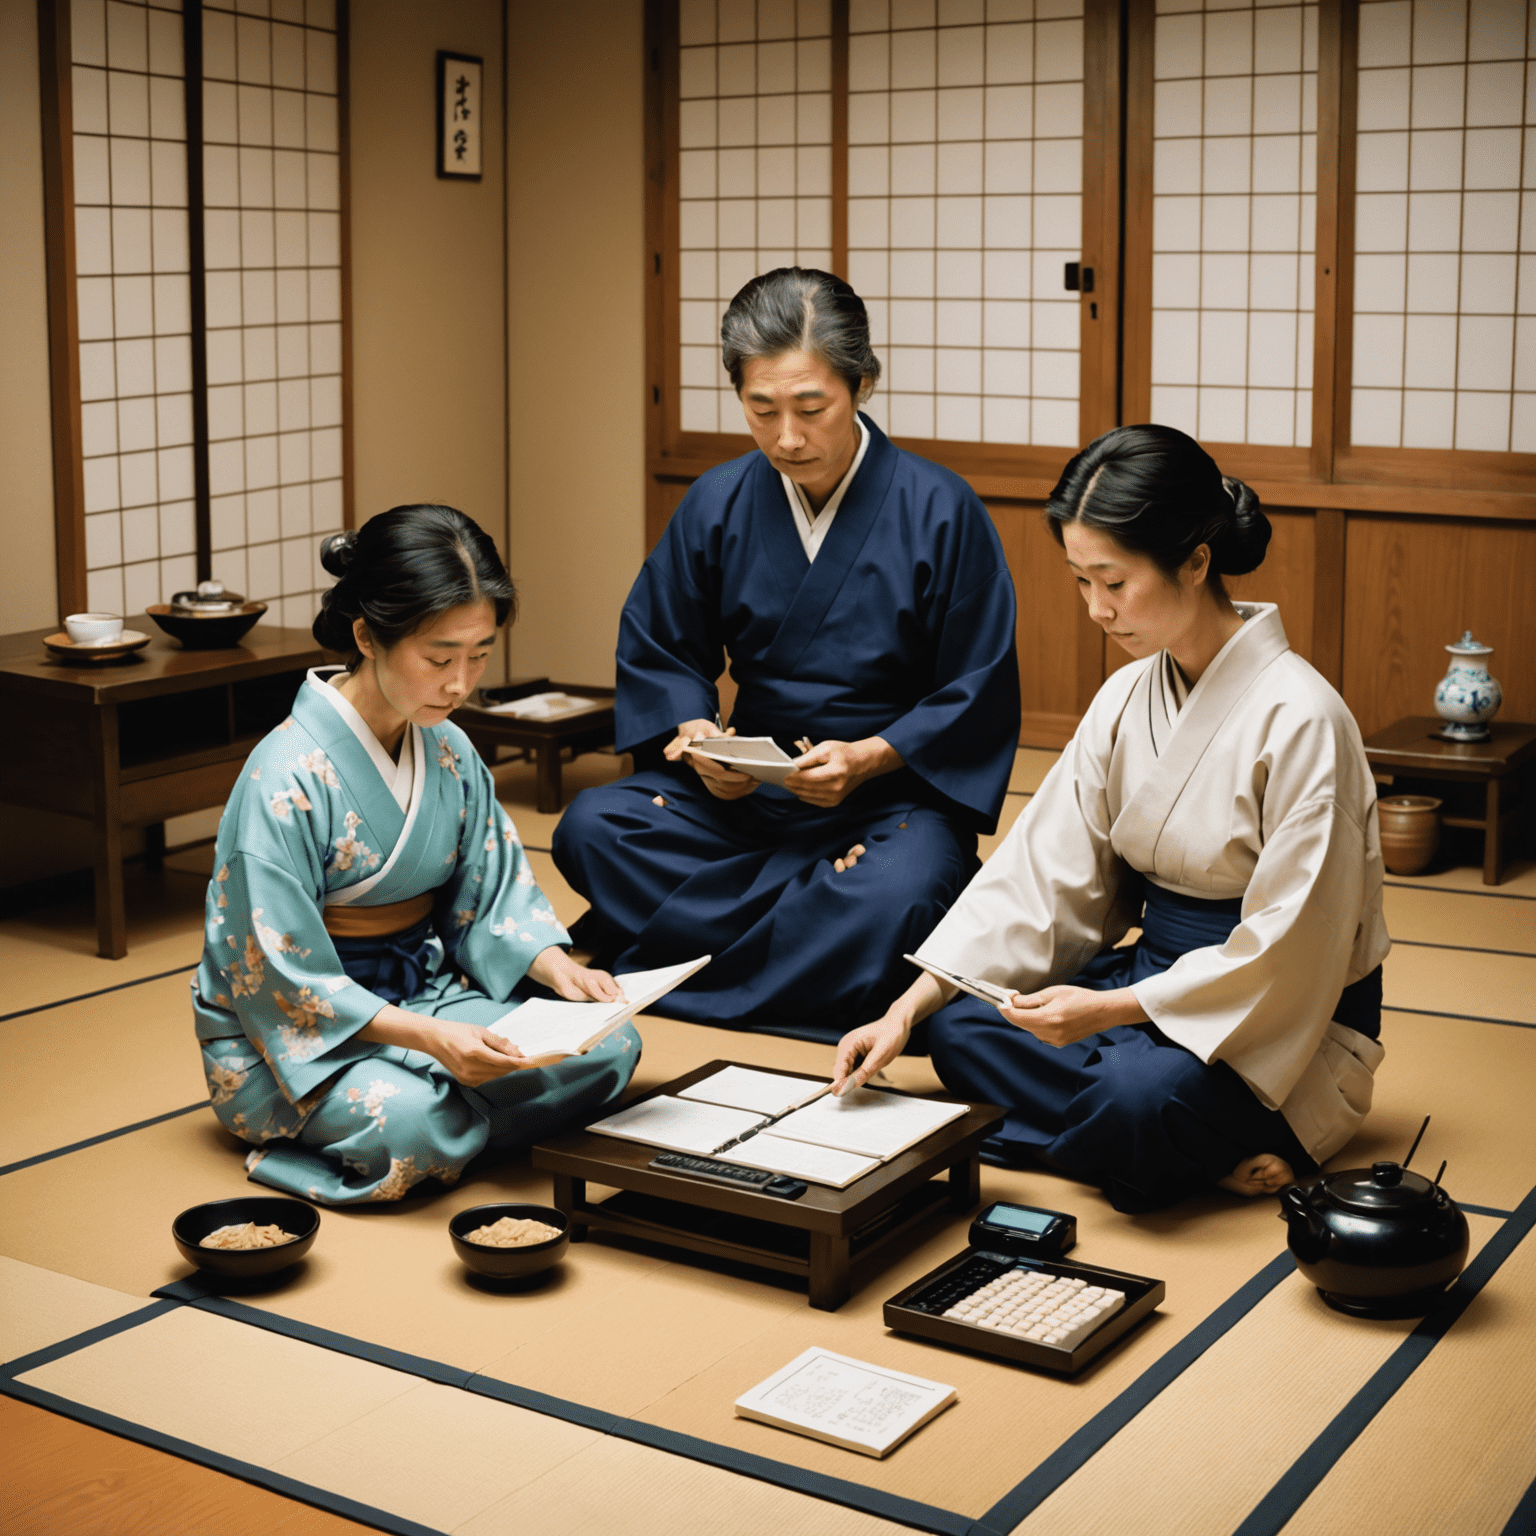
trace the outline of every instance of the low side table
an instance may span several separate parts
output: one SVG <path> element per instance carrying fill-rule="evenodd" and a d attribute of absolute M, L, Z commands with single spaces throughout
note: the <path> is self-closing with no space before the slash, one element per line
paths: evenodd
<path fill-rule="evenodd" d="M 561 752 L 568 747 L 576 754 L 613 745 L 615 689 L 549 682 L 541 678 L 527 686 L 526 692 L 558 691 L 594 700 L 593 708 L 551 720 L 527 720 L 470 706 L 459 708 L 450 718 L 463 729 L 487 763 L 494 765 L 497 749 L 502 746 L 521 749 L 534 755 L 536 765 L 537 809 L 540 813 L 556 813 L 562 808 L 561 775 Z"/>
<path fill-rule="evenodd" d="M 121 959 L 127 951 L 122 864 L 123 828 L 145 827 L 147 852 L 153 860 L 164 850 L 164 823 L 168 818 L 223 804 L 254 745 L 287 715 L 307 669 L 331 660 L 306 631 L 259 624 L 235 647 L 187 651 L 143 617 L 129 619 L 129 627 L 154 633 L 150 645 L 118 661 L 74 664 L 48 654 L 41 641 L 53 628 L 0 636 L 0 704 L 16 745 L 0 757 L 0 801 L 80 818 L 93 823 L 95 839 L 95 900 L 99 955 Z"/>
<path fill-rule="evenodd" d="M 1484 831 L 1483 884 L 1496 885 L 1502 880 L 1506 832 L 1525 807 L 1517 801 L 1520 782 L 1536 765 L 1536 725 L 1496 720 L 1489 723 L 1490 740 L 1479 743 L 1455 743 L 1438 736 L 1442 721 L 1434 717 L 1408 717 L 1373 735 L 1364 742 L 1369 765 L 1395 785 L 1397 779 L 1476 783 L 1483 786 L 1483 814 L 1480 818 L 1456 815 L 1441 817 L 1446 825 Z"/>
<path fill-rule="evenodd" d="M 581 1129 L 532 1147 L 532 1165 L 553 1175 L 555 1204 L 570 1220 L 573 1241 L 582 1241 L 588 1228 L 649 1240 L 720 1258 L 745 1262 L 807 1279 L 811 1307 L 833 1311 L 851 1295 L 851 1267 L 894 1252 L 901 1237 L 942 1207 L 965 1212 L 979 1203 L 979 1147 L 1005 1118 L 1004 1108 L 972 1104 L 966 1114 L 843 1190 L 813 1183 L 799 1200 L 786 1200 L 647 1167 L 659 1149 Z M 731 1063 L 716 1059 L 632 1102 L 681 1091 Z M 619 1190 L 601 1203 L 588 1202 L 587 1181 Z M 785 1073 L 814 1082 L 825 1081 L 808 1074 Z M 947 1183 L 934 1182 L 947 1171 Z"/>

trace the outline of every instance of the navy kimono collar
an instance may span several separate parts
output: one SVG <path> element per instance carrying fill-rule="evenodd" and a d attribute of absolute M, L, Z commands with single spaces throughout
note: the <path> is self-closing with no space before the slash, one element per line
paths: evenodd
<path fill-rule="evenodd" d="M 783 490 L 779 475 L 765 456 L 759 453 L 753 489 L 755 530 L 768 565 L 782 585 L 789 574 L 799 572 L 801 579 L 764 661 L 771 670 L 788 677 L 811 643 L 875 525 L 894 478 L 900 454 L 874 422 L 860 413 L 870 439 L 864 462 L 850 484 L 814 563 L 808 560 L 794 525 L 783 514 Z"/>

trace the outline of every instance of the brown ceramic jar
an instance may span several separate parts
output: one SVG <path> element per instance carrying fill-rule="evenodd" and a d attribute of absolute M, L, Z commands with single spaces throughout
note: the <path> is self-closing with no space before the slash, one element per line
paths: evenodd
<path fill-rule="evenodd" d="M 1442 803 L 1440 799 L 1416 795 L 1399 795 L 1380 800 L 1378 805 L 1381 845 L 1385 866 L 1392 874 L 1413 875 L 1424 869 L 1432 859 L 1438 847 L 1440 821 L 1437 813 Z"/>

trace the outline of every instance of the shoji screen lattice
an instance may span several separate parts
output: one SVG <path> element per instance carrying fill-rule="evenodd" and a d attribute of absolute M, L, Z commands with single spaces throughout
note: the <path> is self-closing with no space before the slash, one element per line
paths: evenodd
<path fill-rule="evenodd" d="M 212 575 L 271 607 L 268 617 L 293 627 L 308 627 L 316 611 L 318 591 L 331 583 L 318 563 L 319 535 L 342 528 L 342 361 L 337 67 L 334 7 L 330 0 L 270 0 L 228 1 L 203 8 L 203 115 L 209 450 Z"/>
<path fill-rule="evenodd" d="M 719 320 L 727 302 L 753 275 L 784 265 L 831 267 L 831 0 L 684 0 L 680 8 L 679 197 L 680 260 L 681 424 L 684 431 L 743 432 L 740 406 L 720 365 Z"/>
<path fill-rule="evenodd" d="M 195 579 L 196 563 L 183 52 L 180 6 L 166 0 L 151 6 L 131 0 L 76 0 L 72 18 L 72 76 L 76 257 L 87 601 L 91 609 L 131 615 Z"/>
<path fill-rule="evenodd" d="M 1156 0 L 1151 415 L 1207 441 L 1303 446 L 1311 442 L 1318 5 L 1222 0 Z"/>
<path fill-rule="evenodd" d="M 1081 236 L 1083 19 L 1076 0 L 851 0 L 849 51 L 849 280 L 870 305 L 874 338 L 888 369 L 870 412 L 894 436 L 990 443 L 1075 445 L 1079 426 L 1079 308 L 1063 281 L 1064 265 L 1077 259 Z"/>
<path fill-rule="evenodd" d="M 1536 7 L 1523 0 L 1364 0 L 1360 10 L 1354 345 L 1352 363 L 1351 440 L 1361 446 L 1536 452 Z"/>

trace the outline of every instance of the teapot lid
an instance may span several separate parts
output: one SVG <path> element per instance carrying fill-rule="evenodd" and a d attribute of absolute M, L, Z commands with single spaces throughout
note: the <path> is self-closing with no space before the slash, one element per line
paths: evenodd
<path fill-rule="evenodd" d="M 184 613 L 219 614 L 231 612 L 243 607 L 245 600 L 242 595 L 227 591 L 221 582 L 210 580 L 200 581 L 195 590 L 176 592 L 170 601 L 172 609 Z"/>
<path fill-rule="evenodd" d="M 1324 1186 L 1331 1197 L 1348 1208 L 1383 1215 L 1388 1215 L 1420 1208 L 1434 1201 L 1440 1192 L 1438 1185 L 1392 1161 L 1377 1161 L 1371 1168 L 1345 1170 L 1324 1180 Z"/>
<path fill-rule="evenodd" d="M 1494 647 L 1486 645 L 1475 639 L 1471 630 L 1467 628 L 1459 641 L 1444 647 L 1447 651 L 1457 655 L 1489 655 L 1493 653 Z"/>

